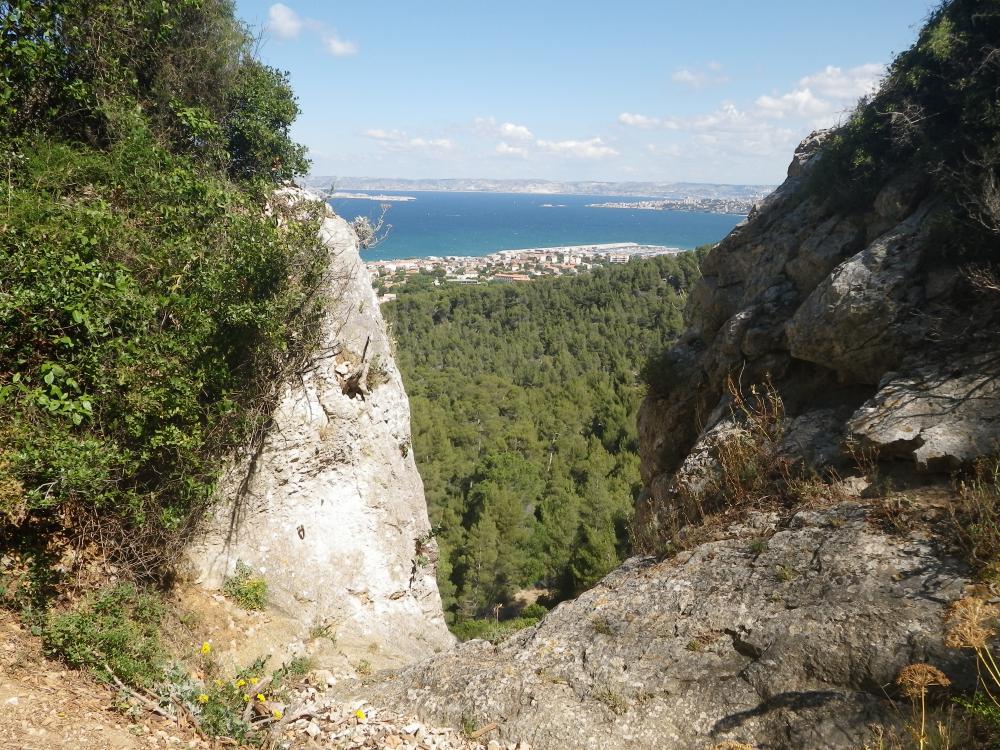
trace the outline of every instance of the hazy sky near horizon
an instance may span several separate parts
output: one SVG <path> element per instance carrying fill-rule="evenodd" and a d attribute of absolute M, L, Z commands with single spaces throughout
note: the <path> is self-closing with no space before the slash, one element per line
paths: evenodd
<path fill-rule="evenodd" d="M 935 0 L 769 0 L 753 3 L 742 0 L 627 0 L 615 4 L 593 0 L 513 0 L 491 4 L 465 0 L 389 0 L 346 3 L 339 0 L 236 0 L 240 17 L 263 32 L 261 56 L 269 64 L 289 72 L 302 112 L 292 134 L 309 147 L 315 175 L 423 178 L 469 177 L 572 180 L 640 180 L 775 184 L 782 179 L 796 143 L 813 129 L 835 123 L 878 81 L 886 63 L 911 44 Z"/>

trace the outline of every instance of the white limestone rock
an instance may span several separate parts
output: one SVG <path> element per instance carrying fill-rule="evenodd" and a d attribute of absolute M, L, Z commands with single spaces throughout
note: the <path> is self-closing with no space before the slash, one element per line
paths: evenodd
<path fill-rule="evenodd" d="M 409 406 L 386 327 L 359 252 L 357 238 L 347 222 L 328 210 L 319 232 L 332 257 L 326 291 L 329 301 L 322 342 L 308 367 L 285 386 L 272 425 L 258 453 L 233 465 L 219 486 L 217 505 L 187 554 L 199 585 L 218 589 L 240 560 L 252 566 L 268 583 L 269 605 L 290 616 L 300 632 L 289 634 L 289 641 L 305 637 L 312 628 L 325 627 L 336 634 L 338 649 L 371 650 L 368 660 L 377 666 L 406 663 L 447 648 L 453 641 L 444 621 L 435 575 L 436 545 L 432 539 L 422 485 L 410 446 Z M 288 188 L 276 197 L 294 203 L 314 198 L 306 192 Z"/>

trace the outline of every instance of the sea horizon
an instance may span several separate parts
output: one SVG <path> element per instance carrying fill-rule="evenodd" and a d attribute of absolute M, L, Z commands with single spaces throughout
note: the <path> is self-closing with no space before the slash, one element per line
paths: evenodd
<path fill-rule="evenodd" d="M 453 256 L 479 257 L 502 251 L 597 244 L 632 243 L 690 250 L 701 245 L 718 242 L 746 217 L 742 215 L 688 211 L 597 208 L 588 207 L 589 203 L 636 202 L 644 198 L 656 200 L 656 196 L 623 195 L 619 196 L 552 193 L 506 193 L 477 191 L 385 190 L 349 189 L 352 194 L 407 196 L 415 192 L 414 201 L 392 202 L 384 220 L 392 227 L 387 237 L 375 247 L 361 252 L 365 262 Z M 332 198 L 327 201 L 338 215 L 350 220 L 357 216 L 366 216 L 375 221 L 381 212 L 380 202 L 362 198 Z"/>

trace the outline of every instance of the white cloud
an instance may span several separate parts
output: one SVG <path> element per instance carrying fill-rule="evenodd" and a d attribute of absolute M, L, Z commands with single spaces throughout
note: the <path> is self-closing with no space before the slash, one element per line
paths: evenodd
<path fill-rule="evenodd" d="M 323 45 L 327 52 L 335 57 L 344 57 L 357 54 L 358 48 L 356 43 L 342 39 L 334 30 L 330 29 L 321 21 L 309 18 L 304 18 L 291 8 L 282 3 L 277 3 L 270 6 L 268 13 L 267 29 L 281 39 L 290 40 L 298 38 L 304 28 L 320 37 Z"/>
<path fill-rule="evenodd" d="M 588 159 L 600 159 L 619 155 L 618 151 L 606 145 L 600 137 L 595 137 L 587 140 L 570 140 L 556 141 L 538 140 L 537 143 L 540 148 L 550 153 Z"/>
<path fill-rule="evenodd" d="M 430 139 L 409 136 L 405 131 L 397 130 L 369 129 L 364 131 L 363 135 L 378 142 L 385 148 L 396 151 L 412 150 L 417 151 L 446 151 L 453 148 L 453 143 L 448 139 L 444 138 Z"/>
<path fill-rule="evenodd" d="M 405 139 L 406 135 L 403 131 L 397 130 L 369 129 L 362 132 L 365 136 L 376 140 L 385 141 L 397 141 Z"/>
<path fill-rule="evenodd" d="M 681 157 L 684 155 L 684 150 L 678 145 L 661 146 L 656 144 L 646 144 L 645 149 L 649 154 L 666 156 L 674 158 Z"/>
<path fill-rule="evenodd" d="M 635 113 L 623 112 L 617 117 L 620 124 L 643 129 L 652 129 L 660 126 L 662 122 L 659 118 L 655 118 Z"/>
<path fill-rule="evenodd" d="M 269 7 L 267 28 L 281 39 L 293 39 L 297 37 L 303 28 L 304 22 L 296 12 L 282 3 L 277 3 Z"/>
<path fill-rule="evenodd" d="M 694 88 L 700 88 L 706 83 L 706 75 L 702 73 L 695 73 L 686 68 L 682 68 L 672 74 L 671 79 L 676 82 L 682 83 L 690 86 Z"/>
<path fill-rule="evenodd" d="M 728 82 L 730 78 L 722 73 L 723 67 L 719 62 L 711 62 L 706 66 L 708 70 L 701 70 L 684 67 L 677 70 L 670 76 L 672 80 L 694 89 L 701 89 L 711 85 L 720 85 Z"/>
<path fill-rule="evenodd" d="M 357 45 L 353 42 L 342 39 L 333 32 L 324 35 L 323 42 L 326 49 L 329 53 L 335 57 L 345 57 L 357 54 L 358 50 Z"/>
<path fill-rule="evenodd" d="M 810 88 L 816 91 L 820 95 L 840 99 L 852 100 L 871 93 L 876 90 L 881 79 L 885 73 L 885 68 L 884 64 L 868 63 L 845 71 L 838 67 L 828 66 L 818 73 L 802 78 L 799 83 L 800 88 Z"/>
<path fill-rule="evenodd" d="M 511 145 L 506 142 L 502 142 L 496 145 L 496 153 L 505 156 L 511 156 L 521 158 L 527 158 L 528 154 L 527 148 Z"/>
<path fill-rule="evenodd" d="M 884 65 L 868 64 L 847 69 L 831 66 L 801 78 L 789 90 L 770 92 L 757 97 L 745 106 L 725 101 L 714 110 L 691 116 L 654 116 L 623 111 L 617 118 L 619 124 L 646 131 L 669 130 L 674 134 L 660 142 L 647 143 L 644 150 L 648 155 L 678 157 L 703 161 L 727 161 L 762 164 L 783 162 L 797 142 L 812 130 L 832 125 L 853 107 L 858 98 L 875 90 L 884 72 Z M 721 65 L 709 63 L 706 72 L 682 68 L 673 76 L 676 81 L 696 86 L 720 73 Z"/>
<path fill-rule="evenodd" d="M 497 136 L 509 140 L 534 141 L 534 135 L 528 127 L 508 122 L 504 122 L 499 125 L 494 117 L 476 117 L 473 121 L 473 126 L 476 132 L 482 135 L 489 136 Z"/>
<path fill-rule="evenodd" d="M 765 95 L 758 97 L 754 104 L 766 115 L 781 118 L 790 116 L 807 117 L 816 117 L 830 114 L 837 109 L 837 105 L 832 101 L 822 99 L 814 95 L 810 88 L 797 89 L 777 97 L 773 97 Z"/>
<path fill-rule="evenodd" d="M 676 130 L 679 126 L 675 120 L 668 118 L 662 118 L 652 117 L 636 113 L 623 112 L 617 118 L 619 123 L 628 126 L 643 129 L 661 129 Z"/>
<path fill-rule="evenodd" d="M 505 122 L 500 125 L 499 129 L 501 134 L 505 137 L 518 140 L 524 140 L 529 141 L 534 140 L 534 136 L 530 130 L 525 126 L 521 125 L 517 125 L 509 122 Z"/>
<path fill-rule="evenodd" d="M 495 134 L 497 125 L 494 117 L 477 117 L 473 119 L 473 127 L 476 132 L 485 135 Z"/>
<path fill-rule="evenodd" d="M 871 63 L 844 70 L 835 66 L 828 66 L 821 71 L 800 79 L 796 88 L 784 94 L 759 96 L 755 103 L 766 116 L 778 118 L 809 118 L 814 128 L 833 125 L 840 113 L 852 107 L 859 98 L 875 91 L 885 71 L 884 65 Z"/>

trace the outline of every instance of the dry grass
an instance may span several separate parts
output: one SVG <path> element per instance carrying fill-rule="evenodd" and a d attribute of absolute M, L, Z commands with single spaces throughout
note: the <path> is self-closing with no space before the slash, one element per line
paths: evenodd
<path fill-rule="evenodd" d="M 969 474 L 956 481 L 956 496 L 951 508 L 952 531 L 970 563 L 989 577 L 1000 577 L 1000 454 L 980 458 Z"/>
<path fill-rule="evenodd" d="M 730 375 L 726 382 L 732 428 L 719 434 L 711 448 L 713 470 L 695 482 L 679 477 L 673 485 L 669 509 L 647 508 L 637 515 L 642 520 L 634 531 L 634 547 L 641 554 L 669 555 L 711 540 L 723 528 L 744 518 L 748 512 L 756 510 L 786 510 L 806 504 L 824 503 L 838 497 L 829 480 L 805 469 L 780 450 L 786 426 L 784 405 L 779 393 L 769 378 L 745 387 L 737 377 Z"/>

